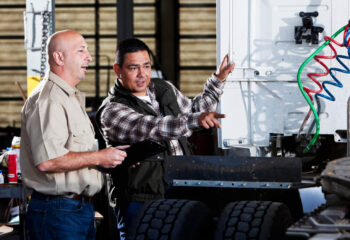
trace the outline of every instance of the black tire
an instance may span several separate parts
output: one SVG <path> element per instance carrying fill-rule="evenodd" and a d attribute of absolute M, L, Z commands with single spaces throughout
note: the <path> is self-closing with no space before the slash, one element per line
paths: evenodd
<path fill-rule="evenodd" d="M 240 201 L 236 202 L 232 202 L 225 207 L 220 217 L 215 234 L 215 240 L 219 240 L 223 239 L 226 240 L 230 239 L 239 240 L 280 240 L 285 238 L 285 232 L 288 226 L 292 224 L 293 221 L 288 207 L 282 203 L 266 201 Z"/>
<path fill-rule="evenodd" d="M 136 240 L 157 240 L 155 239 L 163 240 L 167 239 L 178 240 L 212 239 L 212 232 L 211 230 L 212 226 L 211 219 L 208 207 L 202 203 L 197 201 L 168 199 L 166 200 L 158 200 L 145 203 L 143 207 L 139 210 L 135 219 L 127 231 L 127 239 Z"/>

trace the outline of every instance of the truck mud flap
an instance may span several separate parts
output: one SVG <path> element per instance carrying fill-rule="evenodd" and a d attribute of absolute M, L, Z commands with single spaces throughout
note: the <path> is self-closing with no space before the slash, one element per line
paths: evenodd
<path fill-rule="evenodd" d="M 302 169 L 301 159 L 297 158 L 265 157 L 239 157 L 217 156 L 196 156 L 168 156 L 165 162 L 165 181 L 171 186 L 174 179 L 181 180 L 181 179 L 190 180 L 232 181 L 268 182 L 300 182 Z"/>

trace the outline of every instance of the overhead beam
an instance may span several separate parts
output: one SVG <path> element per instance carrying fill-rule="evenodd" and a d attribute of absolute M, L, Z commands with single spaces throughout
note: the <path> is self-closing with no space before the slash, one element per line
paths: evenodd
<path fill-rule="evenodd" d="M 133 10 L 133 0 L 122 1 L 118 0 L 120 1 L 117 1 L 117 36 L 118 42 L 127 38 L 129 38 L 133 37 L 134 30 L 133 23 L 133 15 L 134 17 Z"/>
<path fill-rule="evenodd" d="M 156 42 L 157 46 L 157 55 L 160 63 L 168 80 L 172 82 L 177 87 L 179 87 L 179 4 L 178 0 L 167 1 L 161 0 L 157 0 L 157 28 L 156 32 L 157 38 Z"/>

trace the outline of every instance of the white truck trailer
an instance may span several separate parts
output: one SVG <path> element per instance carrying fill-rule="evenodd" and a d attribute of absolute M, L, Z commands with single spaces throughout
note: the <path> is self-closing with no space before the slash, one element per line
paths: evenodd
<path fill-rule="evenodd" d="M 234 72 L 228 76 L 218 111 L 226 114 L 226 118 L 222 119 L 222 128 L 218 130 L 218 146 L 224 154 L 213 156 L 201 156 L 171 157 L 165 161 L 165 180 L 168 184 L 168 199 L 150 202 L 144 205 L 129 231 L 130 239 L 307 239 L 348 239 L 350 227 L 348 215 L 349 199 L 347 179 L 350 175 L 347 158 L 329 162 L 334 159 L 346 156 L 347 148 L 348 117 L 347 104 L 350 93 L 349 57 L 347 27 L 350 17 L 350 1 L 344 0 L 217 0 L 217 66 L 227 53 L 236 66 Z M 317 209 L 310 211 L 305 206 L 309 204 Z M 326 202 L 321 191 L 321 183 L 326 194 Z M 336 40 L 340 46 L 333 42 L 326 35 Z M 311 194 L 302 194 L 310 190 Z M 330 41 L 335 51 L 329 45 Z"/>

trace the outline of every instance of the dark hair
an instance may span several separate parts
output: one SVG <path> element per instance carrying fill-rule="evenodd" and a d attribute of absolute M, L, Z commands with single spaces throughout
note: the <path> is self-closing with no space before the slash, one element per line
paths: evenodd
<path fill-rule="evenodd" d="M 118 44 L 115 57 L 115 64 L 117 64 L 120 66 L 122 66 L 124 61 L 124 57 L 126 53 L 141 51 L 147 51 L 149 56 L 151 57 L 151 53 L 149 47 L 142 41 L 138 39 L 134 38 L 131 38 L 123 40 Z"/>

